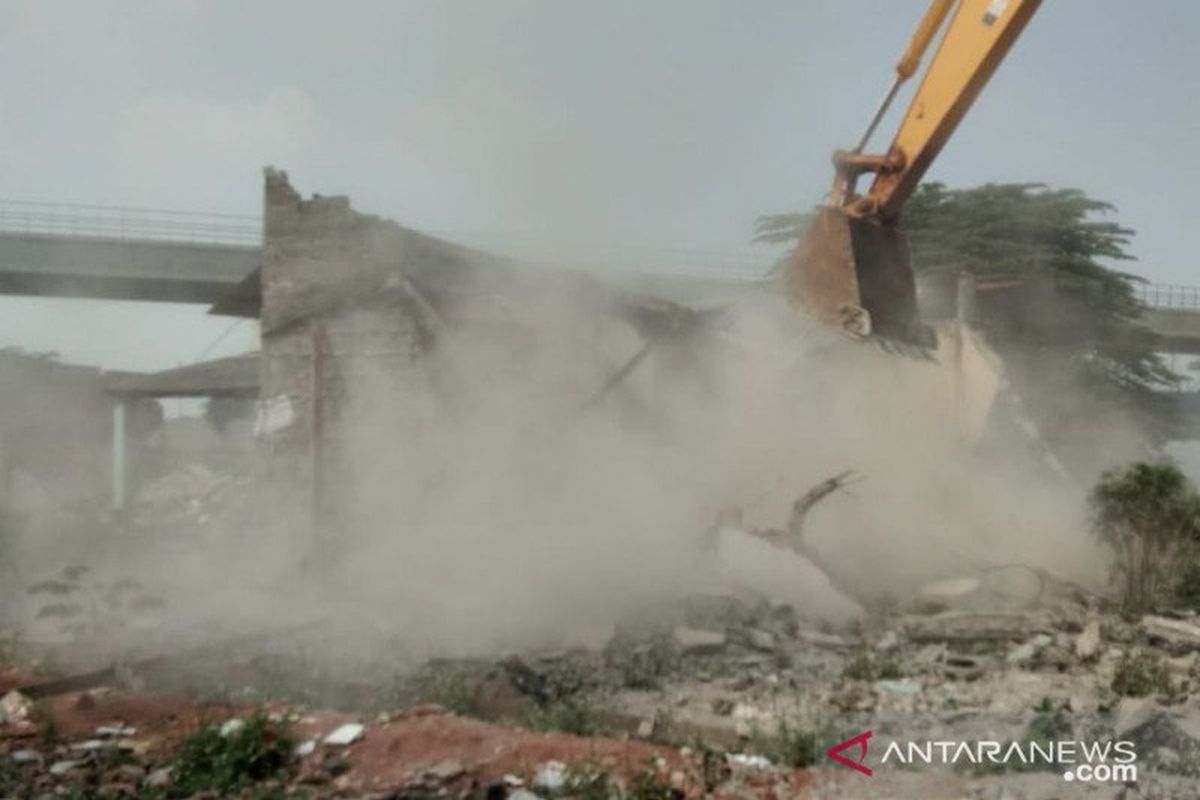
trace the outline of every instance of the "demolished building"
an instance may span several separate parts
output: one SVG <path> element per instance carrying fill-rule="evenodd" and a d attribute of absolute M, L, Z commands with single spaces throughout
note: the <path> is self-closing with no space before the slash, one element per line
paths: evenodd
<path fill-rule="evenodd" d="M 363 410 L 402 406 L 415 395 L 449 406 L 464 400 L 453 391 L 458 369 L 518 376 L 549 342 L 590 354 L 559 379 L 581 410 L 602 398 L 650 355 L 655 364 L 638 371 L 644 373 L 687 362 L 686 349 L 675 346 L 702 325 L 706 316 L 674 303 L 609 286 L 580 272 L 522 263 L 455 244 L 352 209 L 346 197 L 301 198 L 282 171 L 265 170 L 265 241 L 261 274 L 262 382 L 258 431 L 264 446 L 269 506 L 286 511 L 288 528 L 317 534 L 335 524 L 354 524 L 352 489 L 366 467 L 347 456 L 355 415 Z M 445 357 L 435 366 L 425 358 L 438 348 Z M 474 354 L 457 365 L 452 351 Z"/>

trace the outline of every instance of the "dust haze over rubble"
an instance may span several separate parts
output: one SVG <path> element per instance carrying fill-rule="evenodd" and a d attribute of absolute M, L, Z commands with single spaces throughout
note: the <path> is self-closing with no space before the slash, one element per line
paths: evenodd
<path fill-rule="evenodd" d="M 809 539 L 846 580 L 870 598 L 905 597 L 923 581 L 1015 561 L 1044 566 L 1087 583 L 1101 577 L 1103 563 L 1085 531 L 1081 490 L 1049 473 L 1018 441 L 967 446 L 949 416 L 942 371 L 935 365 L 844 340 L 798 319 L 779 299 L 765 294 L 724 310 L 687 374 L 672 374 L 650 359 L 597 404 L 588 399 L 642 343 L 630 330 L 579 325 L 575 308 L 558 304 L 524 309 L 538 339 L 518 369 L 482 329 L 450 334 L 425 361 L 422 372 L 437 391 L 385 391 L 393 376 L 377 375 L 378 388 L 349 399 L 354 520 L 333 519 L 313 562 L 301 542 L 265 544 L 254 536 L 206 544 L 206 556 L 223 565 L 224 599 L 237 598 L 232 618 L 266 628 L 318 618 L 347 620 L 348 629 L 392 635 L 427 653 L 479 652 L 555 639 L 576 624 L 604 622 L 683 594 L 739 590 L 791 603 L 806 617 L 844 622 L 860 611 L 816 569 L 788 551 L 757 559 L 749 537 L 729 550 L 716 547 L 710 533 L 719 510 L 741 506 L 751 527 L 783 527 L 798 494 L 833 473 L 852 468 L 866 479 L 825 502 L 808 518 Z"/>

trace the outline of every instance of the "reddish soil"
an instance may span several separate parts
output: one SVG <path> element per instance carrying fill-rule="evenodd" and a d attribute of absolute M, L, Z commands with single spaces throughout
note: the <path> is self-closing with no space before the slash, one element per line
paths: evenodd
<path fill-rule="evenodd" d="M 596 767 L 614 776 L 627 777 L 653 769 L 690 799 L 704 796 L 702 762 L 700 755 L 637 740 L 536 732 L 459 717 L 432 707 L 416 709 L 384 723 L 366 725 L 365 737 L 346 747 L 318 745 L 314 753 L 304 758 L 299 769 L 302 781 L 310 778 L 319 796 L 352 796 L 356 793 L 434 783 L 447 790 L 447 797 L 476 795 L 480 788 L 502 783 L 508 775 L 529 782 L 539 766 L 551 761 Z M 94 738 L 98 726 L 119 724 L 137 729 L 129 739 L 137 752 L 160 764 L 177 742 L 201 725 L 249 714 L 253 709 L 201 703 L 189 695 L 99 689 L 51 697 L 37 704 L 34 723 L 0 726 L 0 737 L 11 742 L 5 749 L 40 746 L 45 722 L 52 719 L 59 741 L 73 742 Z M 746 771 L 716 792 L 716 797 L 805 798 L 812 776 L 801 770 Z M 295 727 L 297 738 L 318 740 L 353 717 L 331 712 L 315 712 L 302 718 Z M 0 686 L 29 686 L 27 676 L 0 672 Z M 444 777 L 434 778 L 429 771 L 439 765 Z M 331 761 L 339 762 L 336 778 L 328 766 Z"/>

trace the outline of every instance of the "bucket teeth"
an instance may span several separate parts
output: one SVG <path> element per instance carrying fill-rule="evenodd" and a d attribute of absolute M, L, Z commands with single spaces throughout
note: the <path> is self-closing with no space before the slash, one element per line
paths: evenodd
<path fill-rule="evenodd" d="M 849 216 L 839 208 L 823 207 L 817 211 L 788 264 L 784 277 L 784 289 L 791 303 L 823 323 L 856 336 L 876 336 L 919 347 L 936 347 L 936 334 L 918 320 L 915 285 L 906 240 L 896 228 Z"/>

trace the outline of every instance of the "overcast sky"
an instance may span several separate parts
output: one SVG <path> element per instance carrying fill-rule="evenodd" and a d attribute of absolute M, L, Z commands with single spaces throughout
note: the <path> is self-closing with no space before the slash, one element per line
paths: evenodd
<path fill-rule="evenodd" d="M 768 255 L 748 245 L 756 215 L 816 204 L 830 181 L 829 152 L 853 142 L 890 79 L 891 67 L 926 4 L 923 0 L 486 0 L 120 2 L 0 0 L 0 197 L 257 214 L 263 165 L 285 167 L 302 193 L 350 194 L 355 207 L 454 238 L 521 248 L 543 245 L 593 260 L 715 268 Z M 1135 270 L 1158 282 L 1198 283 L 1193 195 L 1200 182 L 1197 36 L 1200 5 L 1192 0 L 1048 0 L 927 176 L 960 187 L 987 181 L 1035 181 L 1080 188 L 1119 207 L 1116 219 L 1137 229 Z M 211 348 L 229 322 L 205 317 L 201 307 L 8 298 L 0 300 L 0 344 L 58 350 L 68 360 L 125 368 L 157 368 L 254 346 L 252 325 L 243 325 Z"/>

